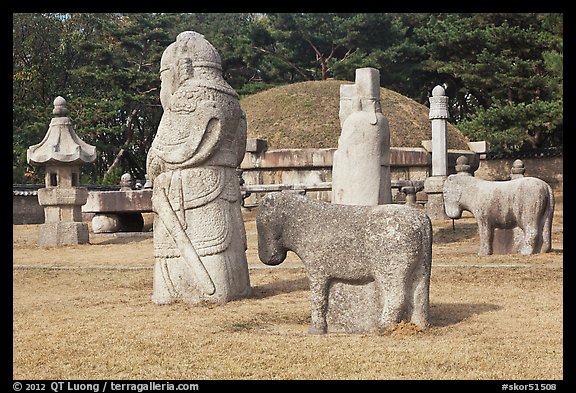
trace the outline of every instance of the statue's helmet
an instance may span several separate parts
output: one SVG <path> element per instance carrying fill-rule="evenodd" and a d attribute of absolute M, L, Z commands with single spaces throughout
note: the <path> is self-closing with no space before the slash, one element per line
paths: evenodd
<path fill-rule="evenodd" d="M 213 68 L 221 72 L 222 68 L 221 58 L 219 54 L 209 41 L 206 40 L 202 34 L 192 31 L 185 31 L 177 35 L 176 41 L 169 45 L 164 52 L 161 61 L 161 72 L 169 67 L 178 59 L 185 60 L 189 67 L 204 67 Z"/>

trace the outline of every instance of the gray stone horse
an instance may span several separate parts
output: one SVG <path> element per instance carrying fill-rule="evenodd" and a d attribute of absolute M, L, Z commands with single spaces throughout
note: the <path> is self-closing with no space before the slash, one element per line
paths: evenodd
<path fill-rule="evenodd" d="M 448 176 L 443 187 L 444 205 L 447 216 L 456 219 L 461 217 L 463 210 L 471 212 L 477 221 L 480 240 L 479 255 L 492 255 L 495 229 L 520 229 L 520 254 L 525 255 L 549 252 L 551 248 L 551 230 L 554 208 L 554 196 L 551 188 L 547 183 L 540 179 L 532 177 L 524 177 L 508 181 L 490 181 L 477 178 L 463 172 Z"/>
<path fill-rule="evenodd" d="M 421 328 L 429 326 L 429 289 L 432 252 L 432 229 L 430 219 L 419 209 L 402 205 L 357 206 L 333 204 L 317 201 L 292 192 L 268 193 L 261 201 L 257 213 L 258 248 L 260 260 L 267 265 L 278 265 L 285 260 L 287 251 L 293 251 L 304 263 L 310 281 L 312 318 L 309 333 L 314 334 L 323 334 L 327 332 L 326 314 L 330 305 L 328 300 L 331 283 L 344 282 L 356 285 L 364 285 L 375 281 L 378 300 L 378 330 L 381 331 L 405 318 Z M 356 309 L 352 308 L 346 312 L 354 313 Z"/>

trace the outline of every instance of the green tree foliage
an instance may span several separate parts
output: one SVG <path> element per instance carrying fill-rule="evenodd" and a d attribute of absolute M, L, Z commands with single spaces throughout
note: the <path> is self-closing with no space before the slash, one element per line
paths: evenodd
<path fill-rule="evenodd" d="M 38 182 L 40 175 L 30 176 L 35 168 L 26 165 L 26 149 L 41 141 L 48 127 L 54 98 L 59 95 L 65 98 L 77 132 L 83 140 L 97 147 L 97 163 L 83 167 L 83 183 L 118 183 L 120 174 L 130 172 L 134 178 L 144 179 L 146 156 L 162 114 L 159 98 L 159 62 L 163 51 L 182 30 L 194 30 L 203 34 L 218 50 L 222 59 L 224 76 L 240 95 L 250 94 L 272 86 L 306 80 L 340 79 L 353 80 L 356 67 L 372 67 L 380 69 L 381 85 L 427 104 L 432 87 L 443 84 L 450 99 L 451 121 L 473 140 L 488 140 L 494 150 L 511 150 L 529 147 L 562 146 L 563 105 L 563 15 L 508 13 L 463 14 L 293 13 L 276 14 L 216 13 L 143 14 L 91 13 L 46 14 L 13 14 L 13 182 Z"/>
<path fill-rule="evenodd" d="M 392 23 L 393 16 L 388 14 L 314 13 L 302 13 L 296 14 L 280 13 L 278 14 L 267 14 L 252 31 L 251 36 L 255 49 L 283 63 L 285 72 L 291 72 L 289 80 L 324 80 L 330 77 L 353 78 L 355 69 L 366 64 L 380 64 L 380 57 L 389 44 L 399 37 L 398 27 Z"/>
<path fill-rule="evenodd" d="M 146 155 L 155 134 L 162 112 L 159 97 L 160 82 L 158 73 L 160 60 L 163 51 L 181 31 L 191 29 L 204 33 L 213 41 L 226 48 L 239 46 L 226 41 L 244 19 L 243 15 L 228 14 L 221 18 L 214 14 L 99 14 L 72 13 L 68 14 L 13 14 L 14 58 L 13 87 L 14 115 L 13 126 L 14 144 L 13 175 L 15 183 L 28 181 L 25 175 L 34 169 L 26 164 L 26 151 L 29 146 L 41 141 L 48 128 L 54 97 L 62 95 L 67 101 L 70 116 L 80 137 L 97 148 L 97 159 L 94 164 L 83 167 L 83 181 L 91 183 L 118 184 L 121 173 L 130 172 L 134 178 L 144 179 Z M 235 52 L 224 50 L 223 63 L 233 64 Z M 226 27 L 215 33 L 210 29 L 218 23 Z"/>
<path fill-rule="evenodd" d="M 489 141 L 496 150 L 517 149 L 524 146 L 539 147 L 561 143 L 562 125 L 562 15 L 546 14 L 515 14 L 493 13 L 489 14 L 450 14 L 432 15 L 426 25 L 415 29 L 417 38 L 428 54 L 428 58 L 423 62 L 424 69 L 436 73 L 436 80 L 445 84 L 447 93 L 451 99 L 451 114 L 461 130 L 472 138 L 481 137 Z"/>

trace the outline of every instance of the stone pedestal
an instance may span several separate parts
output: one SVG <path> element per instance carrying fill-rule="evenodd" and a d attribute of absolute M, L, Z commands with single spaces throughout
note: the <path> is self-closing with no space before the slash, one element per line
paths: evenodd
<path fill-rule="evenodd" d="M 446 180 L 446 176 L 434 176 L 426 178 L 424 185 L 424 190 L 427 195 L 426 212 L 431 219 L 434 220 L 446 219 L 448 218 L 444 210 L 443 185 L 445 180 Z"/>
<path fill-rule="evenodd" d="M 414 186 L 405 186 L 401 188 L 401 192 L 402 192 L 406 195 L 406 199 L 405 204 L 411 206 L 416 207 L 417 205 L 416 199 L 417 188 Z"/>
<path fill-rule="evenodd" d="M 88 243 L 89 237 L 88 225 L 82 221 L 81 206 L 86 202 L 88 193 L 87 189 L 78 187 L 69 189 L 63 189 L 55 187 L 48 187 L 38 190 L 38 200 L 40 205 L 44 207 L 45 217 L 45 223 L 40 225 L 38 243 L 41 246 L 53 246 L 83 244 Z"/>
<path fill-rule="evenodd" d="M 57 222 L 55 223 L 47 223 L 39 225 L 39 230 L 38 245 L 46 247 L 51 246 L 59 246 L 68 245 L 85 244 L 89 242 L 89 235 L 88 226 L 86 223 L 78 222 Z"/>

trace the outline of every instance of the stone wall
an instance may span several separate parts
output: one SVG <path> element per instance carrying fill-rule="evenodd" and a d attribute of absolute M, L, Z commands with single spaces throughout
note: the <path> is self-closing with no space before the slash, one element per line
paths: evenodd
<path fill-rule="evenodd" d="M 524 162 L 525 171 L 524 176 L 530 176 L 537 177 L 548 183 L 554 191 L 563 189 L 563 156 L 557 156 L 555 157 L 533 157 L 529 158 L 525 157 L 519 158 Z M 474 175 L 483 179 L 490 180 L 508 180 L 513 163 L 516 158 L 503 158 L 499 159 L 492 159 L 480 160 L 480 166 Z"/>
<path fill-rule="evenodd" d="M 325 149 L 282 149 L 263 151 L 247 151 L 241 165 L 245 185 L 268 184 L 302 184 L 311 185 L 332 181 L 332 162 L 335 149 L 330 147 Z M 431 167 L 431 155 L 425 148 L 410 148 L 390 147 L 390 158 L 391 178 L 392 182 L 400 180 L 423 181 L 430 175 Z M 478 167 L 479 160 L 477 155 L 471 151 L 465 150 L 448 150 L 448 157 L 449 167 L 454 168 L 456 158 L 463 154 L 469 156 L 474 168 Z M 328 202 L 331 202 L 331 191 L 311 191 L 306 194 L 310 197 Z M 255 206 L 263 194 L 253 194 L 245 200 L 245 206 Z M 403 202 L 404 194 L 397 188 L 393 187 L 392 192 L 393 202 Z M 417 196 L 419 201 L 425 201 L 426 195 L 421 191 Z"/>
<path fill-rule="evenodd" d="M 32 192 L 13 192 L 13 224 L 40 224 L 44 223 L 44 208 L 38 204 L 37 191 Z"/>
<path fill-rule="evenodd" d="M 315 184 L 331 181 L 331 168 L 334 149 L 282 149 L 263 152 L 247 152 L 241 166 L 245 185 L 266 184 Z M 392 180 L 423 180 L 429 175 L 431 168 L 431 156 L 424 148 L 396 148 L 392 147 L 391 152 L 391 172 Z M 26 192 L 15 188 L 13 194 L 13 224 L 37 224 L 44 223 L 44 212 L 38 203 L 36 189 L 43 186 L 26 186 Z M 525 175 L 538 177 L 550 184 L 554 190 L 561 190 L 563 186 L 563 156 L 554 157 L 522 158 L 526 168 Z M 487 180 L 507 180 L 514 158 L 484 160 L 475 155 L 478 167 L 474 175 Z M 462 153 L 470 155 L 470 151 L 449 150 L 449 172 L 453 174 L 456 157 Z M 312 191 L 307 194 L 318 200 L 331 201 L 331 191 Z M 254 194 L 245 200 L 247 206 L 255 205 L 263 194 Z M 397 189 L 392 189 L 394 202 L 403 202 L 404 195 Z M 419 203 L 425 201 L 426 195 L 420 191 L 417 195 Z M 92 217 L 84 215 L 84 219 L 88 221 Z M 89 187 L 89 191 L 101 189 Z"/>

